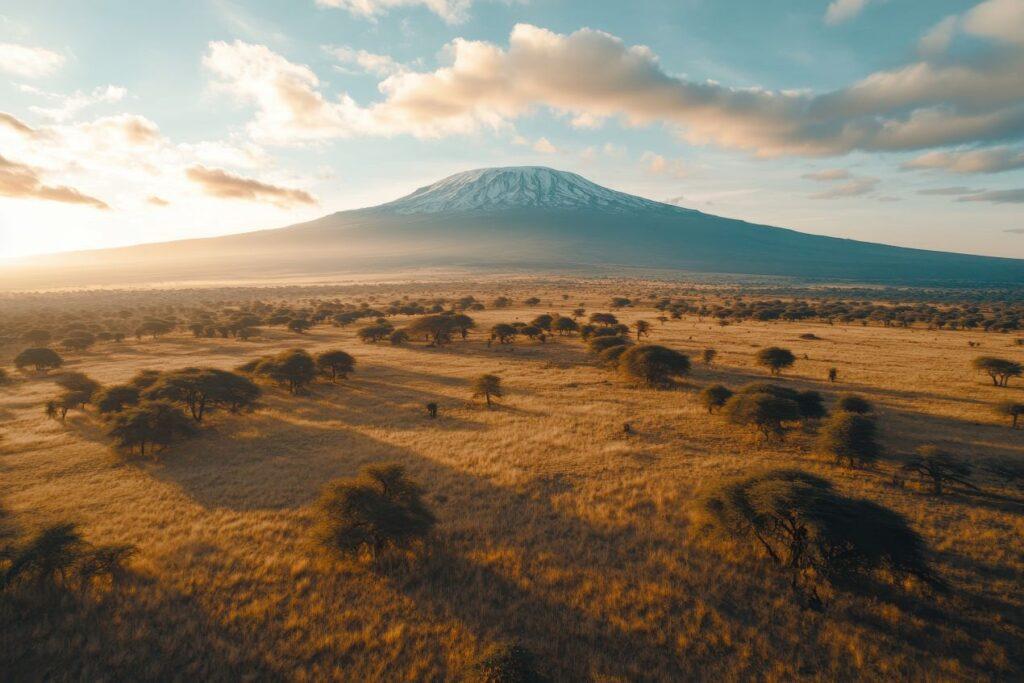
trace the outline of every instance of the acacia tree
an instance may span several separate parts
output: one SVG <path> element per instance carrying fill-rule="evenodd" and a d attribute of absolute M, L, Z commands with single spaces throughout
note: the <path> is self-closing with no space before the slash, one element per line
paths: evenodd
<path fill-rule="evenodd" d="M 783 369 L 787 368 L 793 365 L 796 359 L 793 353 L 787 349 L 776 347 L 770 347 L 759 350 L 756 356 L 756 362 L 760 365 L 768 368 L 772 375 L 779 375 Z"/>
<path fill-rule="evenodd" d="M 493 374 L 483 374 L 475 379 L 473 385 L 473 398 L 483 397 L 488 408 L 492 408 L 492 399 L 497 398 L 501 398 L 503 394 L 500 377 Z"/>
<path fill-rule="evenodd" d="M 56 379 L 55 383 L 62 388 L 69 392 L 78 392 L 86 396 L 86 402 L 91 401 L 94 395 L 101 387 L 100 383 L 81 372 L 66 372 Z"/>
<path fill-rule="evenodd" d="M 651 327 L 650 323 L 645 320 L 638 320 L 633 323 L 633 327 L 636 333 L 637 342 L 640 343 L 642 336 L 649 336 Z"/>
<path fill-rule="evenodd" d="M 847 394 L 840 397 L 836 404 L 836 408 L 841 411 L 860 414 L 869 414 L 872 410 L 872 406 L 870 402 L 859 395 L 853 394 Z"/>
<path fill-rule="evenodd" d="M 721 409 L 733 395 L 733 392 L 722 384 L 714 384 L 703 389 L 699 396 L 701 403 L 707 410 L 709 414 Z"/>
<path fill-rule="evenodd" d="M 704 365 L 708 366 L 712 366 L 717 355 L 717 351 L 712 348 L 705 348 L 702 352 L 702 361 Z"/>
<path fill-rule="evenodd" d="M 291 320 L 286 324 L 289 330 L 298 334 L 303 334 L 313 327 L 313 323 L 309 320 L 302 318 L 296 318 Z"/>
<path fill-rule="evenodd" d="M 295 394 L 304 390 L 306 386 L 314 380 L 316 375 L 316 363 L 309 353 L 301 349 L 291 349 L 266 358 L 258 359 L 252 368 L 255 373 L 267 377 L 273 381 L 287 385 L 290 393 Z"/>
<path fill-rule="evenodd" d="M 358 478 L 335 480 L 326 485 L 316 505 L 318 521 L 315 534 L 322 543 L 336 552 L 355 554 L 367 549 L 375 558 L 381 551 L 391 547 L 405 549 L 427 538 L 436 524 L 436 518 L 423 499 L 423 489 L 407 476 L 403 467 L 396 463 L 365 467 Z"/>
<path fill-rule="evenodd" d="M 316 356 L 316 365 L 320 372 L 331 379 L 333 383 L 339 378 L 346 379 L 349 374 L 355 371 L 355 358 L 348 353 L 342 350 L 330 350 L 321 353 Z"/>
<path fill-rule="evenodd" d="M 990 376 L 994 386 L 1007 386 L 1008 382 L 1011 377 L 1017 377 L 1024 373 L 1024 366 L 1018 362 L 1000 358 L 988 356 L 984 356 L 973 359 L 972 363 L 973 367 L 978 370 L 984 372 Z"/>
<path fill-rule="evenodd" d="M 232 372 L 213 368 L 185 368 L 185 369 L 163 373 L 158 381 L 145 392 L 144 397 L 148 400 L 164 400 L 185 405 L 196 422 L 201 422 L 206 413 L 217 408 L 224 408 L 233 413 L 253 406 L 260 394 L 260 389 L 250 379 Z"/>
<path fill-rule="evenodd" d="M 492 327 L 490 332 L 491 338 L 496 340 L 501 344 L 508 344 L 513 342 L 518 332 L 515 327 L 506 323 L 500 323 L 493 326 Z"/>
<path fill-rule="evenodd" d="M 834 414 L 823 429 L 819 437 L 819 447 L 823 452 L 833 456 L 838 464 L 847 464 L 852 467 L 867 465 L 877 460 L 882 450 L 876 439 L 877 428 L 874 419 L 865 415 L 840 411 Z"/>
<path fill-rule="evenodd" d="M 942 495 L 947 484 L 957 484 L 975 490 L 979 489 L 970 481 L 973 469 L 970 463 L 957 458 L 951 454 L 932 445 L 926 445 L 918 448 L 915 455 L 902 465 L 893 480 L 900 486 L 906 477 L 916 477 L 920 482 L 930 484 L 932 491 L 935 495 Z"/>
<path fill-rule="evenodd" d="M 589 322 L 595 325 L 599 325 L 610 326 L 618 324 L 618 319 L 614 314 L 606 313 L 592 313 L 589 318 Z"/>
<path fill-rule="evenodd" d="M 121 385 L 112 385 L 100 390 L 94 398 L 96 409 L 102 414 L 107 414 L 121 412 L 127 407 L 137 405 L 140 400 L 140 390 L 136 387 L 126 384 Z"/>
<path fill-rule="evenodd" d="M 63 360 L 60 355 L 51 349 L 46 347 L 37 347 L 23 350 L 15 357 L 14 362 L 19 371 L 30 366 L 38 373 L 44 373 L 49 370 L 58 368 L 63 365 Z"/>
<path fill-rule="evenodd" d="M 148 401 L 115 415 L 108 433 L 117 442 L 118 446 L 131 452 L 138 447 L 141 456 L 145 456 L 147 447 L 164 448 L 179 436 L 188 436 L 195 433 L 195 427 L 186 415 L 174 404 L 164 401 Z"/>
<path fill-rule="evenodd" d="M 561 316 L 554 321 L 553 330 L 562 336 L 570 335 L 579 330 L 579 325 L 573 318 Z"/>
<path fill-rule="evenodd" d="M 928 564 L 926 544 L 900 514 L 866 500 L 845 497 L 836 492 L 827 480 L 799 470 L 772 470 L 720 485 L 704 498 L 702 506 L 716 529 L 734 538 L 747 540 L 764 550 L 773 561 L 791 572 L 791 584 L 796 587 L 803 576 L 815 575 L 832 582 L 885 570 L 899 577 L 912 576 L 934 585 L 942 584 Z"/>
<path fill-rule="evenodd" d="M 672 349 L 658 345 L 647 344 L 634 346 L 625 350 L 619 358 L 619 367 L 623 374 L 642 381 L 649 386 L 666 387 L 671 385 L 674 378 L 681 377 L 689 373 L 691 364 L 688 356 Z"/>
<path fill-rule="evenodd" d="M 784 423 L 797 420 L 801 417 L 799 405 L 792 399 L 761 392 L 740 392 L 730 398 L 724 406 L 723 411 L 730 421 L 735 424 L 755 427 L 767 440 L 782 440 L 785 435 Z"/>
<path fill-rule="evenodd" d="M 1024 402 L 1006 401 L 996 405 L 996 411 L 1000 414 L 1010 417 L 1012 429 L 1018 429 L 1019 420 L 1021 415 L 1024 415 Z"/>
<path fill-rule="evenodd" d="M 451 342 L 454 333 L 461 330 L 468 330 L 473 321 L 469 316 L 459 316 L 439 314 L 424 316 L 413 321 L 405 328 L 410 336 L 423 337 L 436 346 L 442 346 Z"/>

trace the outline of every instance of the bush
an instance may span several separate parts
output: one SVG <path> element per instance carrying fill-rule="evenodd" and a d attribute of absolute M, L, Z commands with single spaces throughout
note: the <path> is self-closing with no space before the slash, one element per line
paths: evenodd
<path fill-rule="evenodd" d="M 867 414 L 873 411 L 873 407 L 869 401 L 858 395 L 852 394 L 846 394 L 839 398 L 836 405 L 837 410 L 851 413 L 862 414 Z"/>
<path fill-rule="evenodd" d="M 784 423 L 797 420 L 801 417 L 799 405 L 792 399 L 779 397 L 769 393 L 741 391 L 726 402 L 723 411 L 732 423 L 747 426 L 754 426 L 768 440 L 781 440 L 785 435 Z"/>
<path fill-rule="evenodd" d="M 703 508 L 717 529 L 734 538 L 746 540 L 764 550 L 774 562 L 789 569 L 794 587 L 801 577 L 812 573 L 831 581 L 886 571 L 898 576 L 913 576 L 932 584 L 939 584 L 926 560 L 926 544 L 900 514 L 869 501 L 845 497 L 836 492 L 827 480 L 798 470 L 773 470 L 723 484 L 703 499 Z"/>
<path fill-rule="evenodd" d="M 619 362 L 619 367 L 622 373 L 635 379 L 640 380 L 650 386 L 664 387 L 671 386 L 673 379 L 684 376 L 690 372 L 690 358 L 684 354 L 660 345 L 643 344 L 632 347 L 622 353 Z"/>
<path fill-rule="evenodd" d="M 321 353 L 317 355 L 315 361 L 317 367 L 321 373 L 328 377 L 334 382 L 337 378 L 346 379 L 349 374 L 355 371 L 355 358 L 348 353 L 342 350 L 329 350 Z"/>
<path fill-rule="evenodd" d="M 303 334 L 313 327 L 313 323 L 307 319 L 299 318 L 290 320 L 287 324 L 287 330 L 300 334 Z"/>
<path fill-rule="evenodd" d="M 262 391 L 248 378 L 228 371 L 211 368 L 186 368 L 165 373 L 143 394 L 147 400 L 164 400 L 185 405 L 195 421 L 201 422 L 206 413 L 215 409 L 222 408 L 234 413 L 244 409 L 253 407 Z"/>
<path fill-rule="evenodd" d="M 117 443 L 119 447 L 126 449 L 129 453 L 138 448 L 140 455 L 145 456 L 147 445 L 156 448 L 164 448 L 180 436 L 185 437 L 195 433 L 193 422 L 174 404 L 164 401 L 146 401 L 135 407 L 126 410 L 114 416 L 108 433 Z"/>
<path fill-rule="evenodd" d="M 715 384 L 707 387 L 700 393 L 699 398 L 702 404 L 707 410 L 709 414 L 722 408 L 733 395 L 732 391 L 723 385 L 719 384 Z"/>
<path fill-rule="evenodd" d="M 409 334 L 404 330 L 394 330 L 389 337 L 390 344 L 394 346 L 399 346 L 409 341 Z"/>
<path fill-rule="evenodd" d="M 492 648 L 474 666 L 472 670 L 470 680 L 480 683 L 546 683 L 549 679 L 538 673 L 535 656 L 526 649 L 518 645 L 503 645 Z"/>
<path fill-rule="evenodd" d="M 818 419 L 825 416 L 827 412 L 824 407 L 824 399 L 818 392 L 810 390 L 800 391 L 775 384 L 758 382 L 746 385 L 738 391 L 742 394 L 762 393 L 771 395 L 777 398 L 793 401 L 798 407 L 799 419 L 806 420 Z"/>
<path fill-rule="evenodd" d="M 358 338 L 365 343 L 375 343 L 389 337 L 393 331 L 393 327 L 389 324 L 376 324 L 363 327 L 357 331 Z"/>
<path fill-rule="evenodd" d="M 620 359 L 623 354 L 630 346 L 624 345 L 616 345 L 603 350 L 598 355 L 598 364 L 608 367 L 618 367 Z"/>
<path fill-rule="evenodd" d="M 782 369 L 788 368 L 794 364 L 796 359 L 791 351 L 778 347 L 769 347 L 760 350 L 756 355 L 756 362 L 760 365 L 768 368 L 772 375 L 779 375 Z"/>
<path fill-rule="evenodd" d="M 712 365 L 717 355 L 717 351 L 712 348 L 705 348 L 702 352 L 702 361 L 704 365 L 708 366 Z"/>
<path fill-rule="evenodd" d="M 507 344 L 512 342 L 517 334 L 516 328 L 509 324 L 505 323 L 500 323 L 493 326 L 490 331 L 490 336 L 492 340 L 496 340 L 501 344 Z"/>
<path fill-rule="evenodd" d="M 435 526 L 436 519 L 423 500 L 422 489 L 405 475 L 404 467 L 395 464 L 364 467 L 359 478 L 334 480 L 326 486 L 317 504 L 318 523 L 316 533 L 322 543 L 339 552 L 352 554 L 368 549 L 375 557 L 382 551 L 391 547 L 405 549 L 426 538 Z"/>
<path fill-rule="evenodd" d="M 138 405 L 140 398 L 140 390 L 132 385 L 112 385 L 99 391 L 94 399 L 97 410 L 102 414 L 107 414 L 120 412 L 130 406 Z"/>
<path fill-rule="evenodd" d="M 599 354 L 609 348 L 620 345 L 627 346 L 632 345 L 629 340 L 620 336 L 600 336 L 596 337 L 592 337 L 589 342 L 589 348 L 592 353 Z"/>
<path fill-rule="evenodd" d="M 29 366 L 33 367 L 36 372 L 43 372 L 61 367 L 63 363 L 61 356 L 51 349 L 44 347 L 38 347 L 24 350 L 15 357 L 14 362 L 17 368 L 21 370 Z"/>
<path fill-rule="evenodd" d="M 819 439 L 819 447 L 823 452 L 833 456 L 838 464 L 847 464 L 851 466 L 864 466 L 874 462 L 879 457 L 881 449 L 876 440 L 876 424 L 872 418 L 857 413 L 837 412 L 828 422 L 821 432 Z"/>
<path fill-rule="evenodd" d="M 473 385 L 473 398 L 484 397 L 488 408 L 492 407 L 492 398 L 501 398 L 503 394 L 500 377 L 492 374 L 483 374 L 475 379 Z"/>
<path fill-rule="evenodd" d="M 560 335 L 570 335 L 579 330 L 579 326 L 577 322 L 570 317 L 564 317 L 560 316 L 554 321 L 553 330 Z"/>
<path fill-rule="evenodd" d="M 951 454 L 931 445 L 918 447 L 916 454 L 900 467 L 894 481 L 901 486 L 906 477 L 916 477 L 921 483 L 930 485 L 933 493 L 937 495 L 942 495 L 944 491 L 944 486 L 951 483 L 958 484 L 976 490 L 976 486 L 970 481 L 973 469 L 970 463 L 960 460 Z"/>

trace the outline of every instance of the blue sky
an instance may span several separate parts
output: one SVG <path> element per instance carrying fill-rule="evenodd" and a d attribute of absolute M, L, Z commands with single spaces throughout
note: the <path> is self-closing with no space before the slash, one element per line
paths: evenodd
<path fill-rule="evenodd" d="M 613 188 L 718 214 L 828 235 L 945 250 L 1024 257 L 1024 0 L 844 0 L 828 1 L 642 0 L 633 3 L 572 0 L 336 0 L 163 2 L 14 0 L 0 10 L 0 255 L 8 256 L 219 234 L 279 226 L 389 200 L 451 173 L 482 166 L 540 164 L 573 171 Z"/>

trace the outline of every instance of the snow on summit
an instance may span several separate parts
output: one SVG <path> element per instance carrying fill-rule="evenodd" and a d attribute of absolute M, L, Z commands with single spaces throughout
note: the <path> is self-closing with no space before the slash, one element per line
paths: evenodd
<path fill-rule="evenodd" d="M 533 207 L 565 209 L 586 209 L 616 212 L 673 208 L 658 202 L 608 189 L 587 180 L 576 174 L 538 166 L 475 169 L 453 175 L 378 208 L 401 214 L 409 214 L 491 210 Z"/>

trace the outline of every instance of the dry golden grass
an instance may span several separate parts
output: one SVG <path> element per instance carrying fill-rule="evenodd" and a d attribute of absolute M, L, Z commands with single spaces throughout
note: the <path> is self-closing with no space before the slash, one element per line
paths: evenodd
<path fill-rule="evenodd" d="M 141 369 L 209 365 L 226 368 L 280 348 L 344 348 L 358 357 L 357 373 L 339 384 L 319 383 L 307 397 L 268 387 L 261 409 L 250 415 L 215 415 L 198 438 L 174 444 L 153 461 L 126 461 L 113 451 L 95 414 L 72 413 L 65 424 L 45 419 L 41 405 L 56 392 L 52 379 L 29 377 L 0 390 L 0 499 L 21 528 L 62 520 L 79 521 L 89 540 L 137 544 L 136 578 L 117 590 L 63 599 L 62 609 L 29 614 L 7 603 L 0 614 L 0 677 L 14 679 L 153 679 L 435 680 L 456 678 L 494 642 L 517 641 L 533 651 L 556 680 L 747 680 L 751 679 L 1020 680 L 1024 673 L 1024 507 L 995 481 L 982 477 L 987 496 L 955 494 L 941 498 L 889 485 L 893 463 L 920 443 L 935 443 L 975 461 L 1024 459 L 1024 432 L 1011 431 L 991 410 L 991 403 L 1023 389 L 993 387 L 968 367 L 979 352 L 1019 356 L 1006 335 L 754 322 L 724 326 L 690 317 L 658 325 L 655 310 L 640 306 L 619 317 L 654 321 L 651 341 L 691 352 L 696 367 L 686 385 L 670 392 L 638 388 L 593 363 L 578 339 L 488 347 L 481 331 L 447 348 L 358 344 L 352 328 L 318 327 L 302 337 L 276 329 L 253 341 L 194 339 L 182 333 L 77 354 L 69 366 L 105 383 L 123 381 Z M 952 591 L 935 596 L 918 586 L 877 585 L 859 592 L 833 592 L 824 610 L 803 608 L 783 575 L 749 549 L 711 540 L 691 521 L 690 506 L 701 487 L 763 465 L 799 466 L 828 477 L 844 492 L 867 497 L 904 513 L 927 540 Z M 800 360 L 781 380 L 799 388 L 861 393 L 877 405 L 887 456 L 875 471 L 845 471 L 813 452 L 813 434 L 795 433 L 782 445 L 768 445 L 701 409 L 695 392 L 712 381 L 734 386 L 768 375 L 753 364 L 755 350 L 769 344 L 790 347 Z M 440 520 L 437 547 L 423 560 L 376 566 L 360 560 L 331 560 L 309 542 L 312 503 L 324 482 L 383 461 L 398 461 L 423 485 Z M 575 290 L 563 304 L 559 290 L 536 290 L 550 305 L 473 313 L 481 328 L 585 302 L 589 312 L 603 309 L 614 288 Z M 508 395 L 494 411 L 469 398 L 472 378 L 487 371 L 500 375 Z M 699 351 L 709 345 L 720 352 L 712 369 L 699 365 Z M 437 421 L 426 417 L 427 401 L 441 404 Z M 836 385 L 823 381 L 832 365 L 840 370 Z M 638 433 L 623 436 L 624 421 Z"/>

